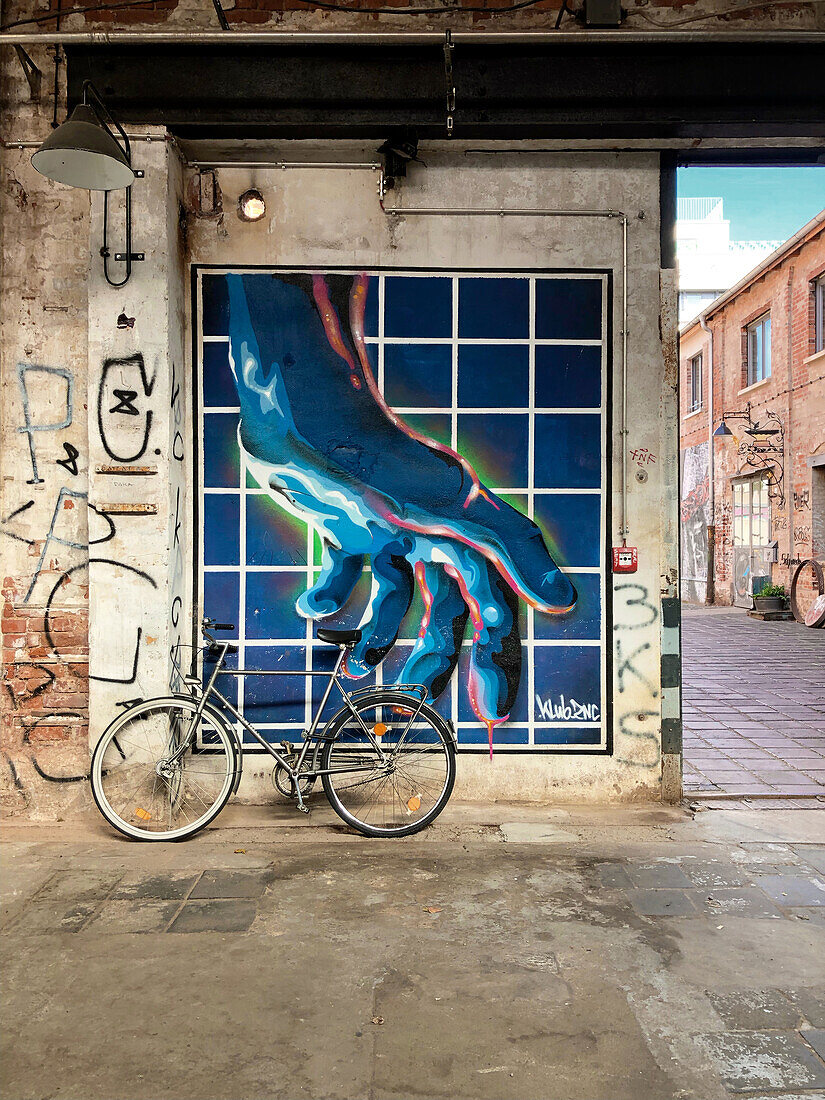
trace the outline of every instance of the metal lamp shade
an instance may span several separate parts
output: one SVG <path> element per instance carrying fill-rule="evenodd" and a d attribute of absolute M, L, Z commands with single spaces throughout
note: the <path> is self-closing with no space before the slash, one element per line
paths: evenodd
<path fill-rule="evenodd" d="M 732 436 L 732 431 L 728 428 L 724 419 L 722 419 L 718 427 L 713 433 L 713 437 L 719 437 Z"/>
<path fill-rule="evenodd" d="M 31 163 L 36 170 L 48 178 L 74 187 L 105 191 L 129 187 L 134 182 L 135 176 L 124 151 L 112 135 L 101 123 L 92 107 L 82 104 L 76 107 L 69 119 L 55 130 L 32 156 Z"/>

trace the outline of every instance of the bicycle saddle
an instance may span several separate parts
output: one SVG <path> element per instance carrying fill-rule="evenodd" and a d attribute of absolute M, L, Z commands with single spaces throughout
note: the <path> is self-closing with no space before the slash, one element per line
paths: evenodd
<path fill-rule="evenodd" d="M 319 628 L 316 633 L 319 640 L 335 645 L 349 645 L 356 644 L 361 638 L 363 632 L 359 629 L 335 629 Z"/>

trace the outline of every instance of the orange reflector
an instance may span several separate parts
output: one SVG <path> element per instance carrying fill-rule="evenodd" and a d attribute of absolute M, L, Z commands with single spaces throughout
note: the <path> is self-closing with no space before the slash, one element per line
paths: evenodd
<path fill-rule="evenodd" d="M 389 730 L 386 724 L 379 722 L 373 726 L 373 731 L 376 737 L 381 737 Z"/>
<path fill-rule="evenodd" d="M 419 810 L 421 806 L 421 800 L 420 796 L 416 795 L 407 800 L 407 807 L 410 812 L 415 812 Z"/>
<path fill-rule="evenodd" d="M 151 813 L 140 807 L 137 807 L 135 811 L 135 815 L 142 820 L 147 821 L 153 817 Z"/>

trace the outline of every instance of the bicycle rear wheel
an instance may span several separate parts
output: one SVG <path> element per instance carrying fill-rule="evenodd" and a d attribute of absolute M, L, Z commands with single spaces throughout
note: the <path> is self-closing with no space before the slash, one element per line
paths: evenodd
<path fill-rule="evenodd" d="M 455 781 L 455 748 L 446 722 L 426 703 L 411 722 L 419 702 L 403 692 L 386 689 L 352 701 L 359 717 L 374 736 L 378 749 L 348 708 L 334 716 L 325 732 L 326 741 L 320 759 L 323 786 L 329 802 L 344 821 L 367 836 L 400 837 L 420 831 L 436 818 L 448 801 Z"/>
<path fill-rule="evenodd" d="M 110 724 L 93 752 L 91 764 L 91 788 L 98 807 L 108 822 L 127 836 L 141 840 L 178 840 L 191 836 L 215 818 L 231 795 L 239 763 L 236 741 L 219 715 L 206 710 L 193 730 L 191 726 L 198 703 L 182 697 L 151 700 L 132 706 Z"/>

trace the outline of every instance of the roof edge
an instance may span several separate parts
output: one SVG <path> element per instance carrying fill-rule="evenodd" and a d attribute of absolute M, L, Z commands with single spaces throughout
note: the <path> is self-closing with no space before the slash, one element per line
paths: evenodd
<path fill-rule="evenodd" d="M 825 227 L 825 208 L 812 219 L 730 288 L 712 302 L 691 320 L 679 329 L 680 335 L 687 335 L 691 330 L 699 325 L 702 318 L 708 319 L 720 310 L 733 298 L 762 276 L 777 266 L 792 252 L 802 245 L 821 227 Z"/>

